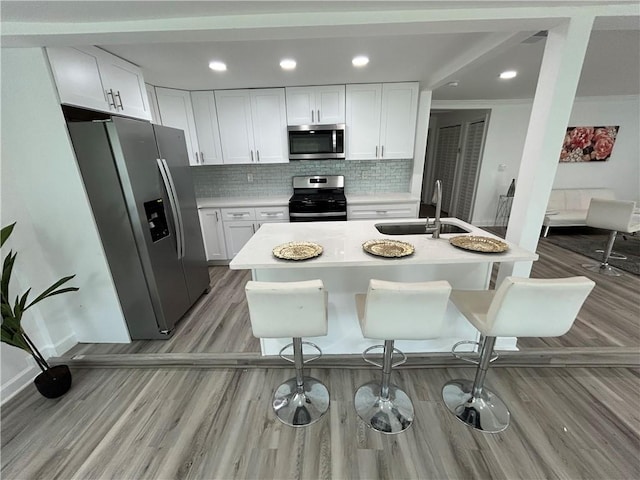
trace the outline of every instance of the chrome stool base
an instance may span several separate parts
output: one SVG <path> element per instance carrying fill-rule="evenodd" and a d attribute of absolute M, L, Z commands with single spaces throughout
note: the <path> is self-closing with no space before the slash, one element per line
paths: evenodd
<path fill-rule="evenodd" d="M 472 393 L 474 382 L 470 380 L 459 379 L 448 382 L 442 389 L 442 397 L 447 408 L 455 415 L 457 419 L 474 429 L 489 433 L 499 433 L 508 427 L 510 419 L 510 412 L 502 400 L 493 392 L 484 387 L 478 398 L 473 398 Z"/>
<path fill-rule="evenodd" d="M 622 271 L 616 268 L 609 265 L 610 264 L 605 264 L 599 263 L 601 264 L 583 264 L 582 266 L 586 269 L 593 272 L 608 276 L 622 276 Z"/>
<path fill-rule="evenodd" d="M 295 377 L 286 381 L 279 386 L 274 393 L 272 405 L 277 418 L 285 424 L 294 427 L 303 427 L 317 422 L 328 410 L 330 401 L 329 392 L 326 386 L 318 380 L 314 378 L 305 376 L 303 378 L 304 382 L 302 394 L 297 391 L 297 381 Z"/>
<path fill-rule="evenodd" d="M 394 434 L 402 432 L 411 426 L 414 416 L 414 409 L 411 400 L 405 392 L 395 385 L 389 383 L 388 390 L 389 394 L 386 400 L 380 397 L 381 386 L 379 382 L 370 382 L 358 388 L 355 395 L 354 402 L 356 411 L 358 415 L 367 426 L 379 432 L 386 434 Z"/>

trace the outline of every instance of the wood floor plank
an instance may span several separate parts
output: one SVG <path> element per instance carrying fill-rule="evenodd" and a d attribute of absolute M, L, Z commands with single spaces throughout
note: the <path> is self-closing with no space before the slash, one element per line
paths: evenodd
<path fill-rule="evenodd" d="M 230 370 L 128 369 L 73 369 L 74 386 L 62 399 L 50 400 L 37 395 L 34 388 L 22 392 L 2 409 L 2 451 L 0 475 L 8 479 L 247 479 L 318 478 L 325 479 L 434 478 L 577 479 L 628 479 L 640 476 L 640 412 L 637 408 L 640 369 L 561 369 L 499 368 L 490 370 L 486 386 L 499 393 L 512 412 L 512 423 L 505 432 L 493 435 L 472 431 L 448 413 L 439 395 L 443 384 L 456 377 L 473 378 L 473 369 L 410 369 L 392 372 L 392 381 L 405 389 L 415 404 L 415 423 L 401 435 L 383 435 L 366 428 L 353 409 L 353 394 L 359 385 L 379 378 L 379 371 L 346 369 L 310 369 L 307 373 L 324 381 L 332 394 L 328 416 L 306 428 L 289 428 L 278 421 L 271 410 L 270 401 L 274 387 L 294 374 L 291 369 Z"/>

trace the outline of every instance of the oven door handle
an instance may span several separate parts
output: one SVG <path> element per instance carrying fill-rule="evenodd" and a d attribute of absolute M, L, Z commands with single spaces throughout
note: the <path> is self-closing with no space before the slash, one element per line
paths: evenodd
<path fill-rule="evenodd" d="M 330 217 L 345 216 L 347 211 L 341 212 L 329 212 L 307 213 L 301 213 L 291 212 L 289 213 L 290 217 L 296 218 L 300 218 L 323 217 Z"/>

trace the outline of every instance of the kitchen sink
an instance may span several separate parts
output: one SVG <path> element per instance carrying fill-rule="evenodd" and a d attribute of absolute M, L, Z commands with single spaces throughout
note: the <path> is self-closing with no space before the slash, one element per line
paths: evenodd
<path fill-rule="evenodd" d="M 428 234 L 432 234 L 436 228 L 432 225 L 425 229 L 425 221 L 418 223 L 400 223 L 396 224 L 390 223 L 386 223 L 376 224 L 375 227 L 380 233 L 390 235 L 405 235 Z M 464 228 L 453 224 L 442 222 L 440 233 L 443 234 L 470 233 L 470 230 Z"/>

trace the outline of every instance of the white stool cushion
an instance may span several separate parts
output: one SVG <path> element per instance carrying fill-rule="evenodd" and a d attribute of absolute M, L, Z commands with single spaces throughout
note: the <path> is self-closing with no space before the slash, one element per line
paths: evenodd
<path fill-rule="evenodd" d="M 305 337 L 322 336 L 327 334 L 328 327 L 327 312 L 327 295 L 321 280 L 311 280 L 296 282 L 267 282 L 249 281 L 245 288 L 249 311 L 252 330 L 255 337 L 264 338 Z"/>
<path fill-rule="evenodd" d="M 640 224 L 638 221 L 638 217 L 634 215 L 635 206 L 635 202 L 630 201 L 608 200 L 596 198 L 592 198 L 589 207 L 586 221 L 586 225 L 591 227 L 611 230 L 623 233 L 631 233 L 640 230 Z"/>
<path fill-rule="evenodd" d="M 423 282 L 414 283 L 394 282 L 372 279 L 369 284 L 368 293 L 364 295 L 356 295 L 356 305 L 361 328 L 364 337 L 368 338 L 386 340 L 420 340 L 441 337 L 445 313 L 451 288 L 450 284 L 445 281 Z"/>
<path fill-rule="evenodd" d="M 595 283 L 586 277 L 577 277 L 554 279 L 539 279 L 507 277 L 496 291 L 470 291 L 454 290 L 451 295 L 451 300 L 465 317 L 485 336 L 546 337 L 553 337 L 565 334 L 571 327 L 580 309 Z"/>

